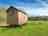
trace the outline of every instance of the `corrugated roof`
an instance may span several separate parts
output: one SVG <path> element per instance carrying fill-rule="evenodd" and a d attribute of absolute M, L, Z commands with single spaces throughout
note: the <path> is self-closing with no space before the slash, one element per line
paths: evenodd
<path fill-rule="evenodd" d="M 7 10 L 8 13 L 10 10 L 14 11 L 15 10 L 23 13 L 27 15 L 28 14 L 23 11 L 16 8 L 12 6 L 10 6 Z"/>

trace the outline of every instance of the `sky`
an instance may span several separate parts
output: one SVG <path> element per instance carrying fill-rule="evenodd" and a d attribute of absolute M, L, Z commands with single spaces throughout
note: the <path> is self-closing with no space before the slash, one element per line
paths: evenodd
<path fill-rule="evenodd" d="M 33 14 L 32 15 L 36 16 L 34 15 L 39 16 L 48 16 L 48 0 L 32 0 L 32 12 Z"/>
<path fill-rule="evenodd" d="M 12 5 L 19 9 L 23 10 L 30 16 L 48 16 L 48 0 L 0 0 L 0 6 L 7 7 L 11 5 Z"/>
<path fill-rule="evenodd" d="M 32 0 L 0 0 L 0 6 L 7 7 L 11 6 L 10 5 L 14 6 L 19 9 L 23 10 L 30 16 L 32 16 Z"/>

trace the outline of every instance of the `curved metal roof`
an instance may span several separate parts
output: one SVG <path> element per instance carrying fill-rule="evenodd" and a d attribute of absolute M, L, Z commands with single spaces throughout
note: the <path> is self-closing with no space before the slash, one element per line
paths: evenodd
<path fill-rule="evenodd" d="M 13 11 L 15 10 L 23 13 L 27 15 L 28 14 L 23 11 L 16 8 L 12 6 L 10 6 L 7 10 L 8 13 L 10 10 Z"/>

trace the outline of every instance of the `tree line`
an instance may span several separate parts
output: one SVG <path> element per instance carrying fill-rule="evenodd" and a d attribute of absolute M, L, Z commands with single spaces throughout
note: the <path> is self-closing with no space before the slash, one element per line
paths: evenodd
<path fill-rule="evenodd" d="M 28 17 L 29 20 L 44 20 L 44 21 L 48 20 L 48 16 L 36 16 L 34 17 L 33 15 L 32 17 Z"/>

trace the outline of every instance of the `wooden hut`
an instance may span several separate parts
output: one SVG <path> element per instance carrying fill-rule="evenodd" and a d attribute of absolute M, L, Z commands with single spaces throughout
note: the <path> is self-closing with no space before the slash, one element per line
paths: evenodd
<path fill-rule="evenodd" d="M 13 7 L 14 6 L 10 6 L 7 10 L 7 24 L 14 25 L 21 25 L 27 22 L 28 18 L 27 14 L 23 11 Z"/>

